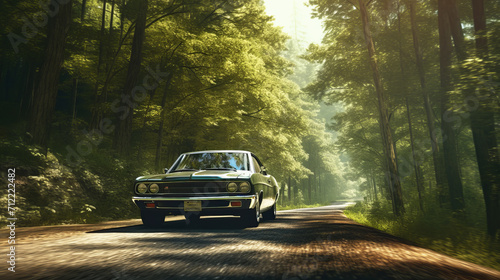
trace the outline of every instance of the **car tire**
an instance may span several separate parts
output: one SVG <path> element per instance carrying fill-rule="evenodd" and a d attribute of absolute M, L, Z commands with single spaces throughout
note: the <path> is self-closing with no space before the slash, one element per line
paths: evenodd
<path fill-rule="evenodd" d="M 258 198 L 256 201 L 255 209 L 250 209 L 248 212 L 241 216 L 241 218 L 246 226 L 251 227 L 258 227 L 258 226 L 260 222 L 260 202 Z"/>
<path fill-rule="evenodd" d="M 270 209 L 262 214 L 263 218 L 266 220 L 275 220 L 276 218 L 276 203 L 274 203 L 271 209 Z"/>
<path fill-rule="evenodd" d="M 186 222 L 188 225 L 191 224 L 195 224 L 199 223 L 200 219 L 200 214 L 196 213 L 186 213 L 184 214 L 186 221 Z"/>
<path fill-rule="evenodd" d="M 147 227 L 159 227 L 163 225 L 165 219 L 165 215 L 157 212 L 147 211 L 141 211 L 141 217 L 143 224 Z"/>

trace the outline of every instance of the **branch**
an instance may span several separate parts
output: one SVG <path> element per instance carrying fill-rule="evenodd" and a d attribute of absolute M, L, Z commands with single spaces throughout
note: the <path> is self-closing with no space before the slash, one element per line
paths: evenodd
<path fill-rule="evenodd" d="M 357 10 L 356 4 L 351 1 L 352 0 L 344 0 L 349 3 L 355 7 Z"/>
<path fill-rule="evenodd" d="M 184 10 L 176 12 L 176 11 L 179 7 L 183 6 L 183 3 L 179 3 L 178 5 L 174 6 L 170 12 L 168 12 L 153 20 L 148 24 L 146 24 L 146 29 L 158 21 L 168 16 L 176 14 L 186 13 L 189 11 Z"/>
<path fill-rule="evenodd" d="M 262 108 L 261 108 L 256 111 L 255 112 L 242 114 L 242 115 L 247 116 L 251 116 L 255 114 L 257 114 L 262 111 L 266 109 L 268 107 L 264 107 Z"/>
<path fill-rule="evenodd" d="M 225 4 L 227 3 L 227 0 L 225 0 L 215 7 L 215 9 L 211 12 L 203 19 L 202 19 L 198 25 L 198 26 L 202 26 L 200 25 L 202 24 L 218 10 Z"/>

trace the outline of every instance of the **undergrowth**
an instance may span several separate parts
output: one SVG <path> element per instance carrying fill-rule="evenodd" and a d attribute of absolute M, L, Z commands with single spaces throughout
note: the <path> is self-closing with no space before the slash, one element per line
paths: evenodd
<path fill-rule="evenodd" d="M 408 209 L 404 216 L 397 218 L 393 217 L 391 205 L 387 202 L 376 201 L 372 203 L 364 202 L 360 202 L 344 211 L 347 217 L 357 222 L 383 231 L 408 240 L 435 251 L 467 261 L 500 270 L 500 244 L 488 236 L 485 229 L 480 227 L 476 224 L 471 224 L 465 216 L 455 215 L 444 209 L 436 205 L 433 207 L 426 207 L 424 212 L 412 208 Z M 469 217 L 470 220 L 474 220 L 474 217 Z"/>
<path fill-rule="evenodd" d="M 87 157 L 77 166 L 69 164 L 66 160 L 67 156 L 62 150 L 43 151 L 35 147 L 25 144 L 21 141 L 2 140 L 0 142 L 0 152 L 3 156 L 0 160 L 0 182 L 7 187 L 7 168 L 15 168 L 15 214 L 8 213 L 6 207 L 0 209 L 0 218 L 5 221 L 12 214 L 18 219 L 17 224 L 23 227 L 45 225 L 83 223 L 92 223 L 109 220 L 117 220 L 138 217 L 138 212 L 131 200 L 133 180 L 139 174 L 144 174 L 144 170 L 117 159 L 105 151 L 97 150 Z M 7 205 L 7 191 L 0 195 L 1 204 Z"/>

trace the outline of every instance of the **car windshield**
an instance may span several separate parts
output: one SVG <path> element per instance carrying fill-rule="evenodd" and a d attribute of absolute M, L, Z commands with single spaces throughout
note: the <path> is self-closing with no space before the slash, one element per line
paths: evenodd
<path fill-rule="evenodd" d="M 213 152 L 209 153 L 205 153 L 187 154 L 178 165 L 174 168 L 173 172 L 193 170 L 249 170 L 248 165 L 247 155 L 244 153 L 220 152 Z"/>

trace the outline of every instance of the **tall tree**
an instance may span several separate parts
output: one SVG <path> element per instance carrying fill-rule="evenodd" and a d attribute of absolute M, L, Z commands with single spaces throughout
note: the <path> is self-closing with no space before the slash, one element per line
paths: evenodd
<path fill-rule="evenodd" d="M 142 54 L 143 44 L 145 39 L 146 19 L 148 7 L 148 0 L 137 0 L 135 4 L 138 6 L 137 15 L 131 53 L 125 83 L 123 90 L 123 96 L 121 104 L 127 110 L 119 117 L 115 140 L 115 147 L 118 153 L 124 155 L 129 151 L 132 132 L 132 123 L 134 107 L 132 91 L 136 85 L 138 80 L 142 61 Z"/>
<path fill-rule="evenodd" d="M 403 46 L 402 41 L 404 37 L 403 37 L 401 25 L 401 8 L 398 3 L 397 19 L 398 21 L 398 33 L 399 37 L 398 42 L 399 60 L 400 64 L 401 77 L 403 84 L 403 91 L 407 92 L 405 99 L 405 104 L 407 115 L 408 127 L 410 139 L 410 144 L 412 155 L 412 164 L 414 168 L 415 176 L 416 183 L 419 200 L 419 207 L 423 212 L 423 202 L 422 198 L 423 184 L 423 179 L 420 164 L 417 162 L 416 157 L 414 138 L 413 126 L 410 108 L 409 99 L 410 95 L 410 91 L 407 86 L 408 82 L 407 76 L 406 69 L 403 59 Z"/>
<path fill-rule="evenodd" d="M 419 78 L 421 93 L 423 97 L 424 105 L 426 116 L 426 122 L 431 144 L 435 178 L 438 191 L 438 198 L 441 205 L 443 204 L 448 196 L 446 178 L 444 171 L 444 165 L 439 145 L 435 128 L 435 118 L 430 99 L 425 75 L 424 62 L 422 52 L 420 45 L 419 33 L 416 19 L 417 15 L 417 11 L 416 0 L 409 0 L 410 18 L 413 44 L 417 69 Z"/>
<path fill-rule="evenodd" d="M 362 25 L 365 42 L 368 52 L 371 70 L 373 75 L 373 79 L 378 105 L 380 127 L 383 140 L 385 157 L 387 162 L 389 175 L 387 175 L 392 193 L 393 208 L 394 214 L 399 215 L 404 213 L 404 208 L 402 192 L 394 143 L 388 117 L 387 108 L 382 81 L 379 70 L 378 62 L 376 56 L 375 48 L 371 32 L 368 11 L 368 3 L 363 0 L 358 0 L 358 8 L 361 15 Z"/>
<path fill-rule="evenodd" d="M 64 59 L 66 37 L 71 22 L 72 0 L 70 0 L 65 3 L 61 0 L 61 4 L 54 4 L 59 6 L 59 12 L 48 19 L 47 44 L 45 50 L 44 60 L 40 68 L 40 76 L 34 93 L 30 119 L 27 128 L 32 137 L 32 142 L 43 147 L 47 147 L 52 117 L 56 103 L 60 72 Z"/>
<path fill-rule="evenodd" d="M 453 211 L 459 211 L 463 210 L 465 206 L 463 196 L 463 188 L 460 176 L 460 169 L 458 155 L 456 148 L 456 130 L 452 121 L 456 118 L 455 113 L 450 108 L 450 92 L 453 88 L 452 83 L 451 65 L 452 59 L 452 53 L 451 30 L 449 18 L 449 7 L 446 0 L 438 0 L 438 20 L 440 55 L 440 75 L 441 97 L 441 112 L 442 118 L 441 125 L 443 136 L 443 144 L 444 160 L 449 190 L 451 207 Z"/>
<path fill-rule="evenodd" d="M 486 208 L 487 222 L 487 229 L 490 236 L 496 236 L 500 229 L 500 189 L 500 177 L 499 173 L 500 167 L 500 158 L 496 136 L 495 127 L 495 117 L 493 109 L 489 106 L 495 102 L 493 94 L 489 91 L 481 90 L 477 96 L 478 92 L 472 89 L 466 89 L 466 97 L 475 98 L 478 102 L 478 108 L 472 111 L 470 116 L 471 120 L 471 126 L 483 193 Z M 488 43 L 486 31 L 486 19 L 484 7 L 484 0 L 473 0 L 472 3 L 474 23 L 475 36 L 476 56 L 482 60 L 488 60 Z M 488 79 L 484 76 L 480 76 L 481 79 Z M 500 233 L 497 237 L 500 238 Z"/>
<path fill-rule="evenodd" d="M 95 86 L 94 90 L 95 94 L 94 105 L 91 110 L 92 112 L 92 118 L 90 124 L 90 129 L 97 128 L 103 116 L 103 106 L 104 99 L 102 95 L 105 93 L 99 91 L 100 82 L 101 76 L 101 72 L 104 54 L 104 50 L 105 42 L 109 39 L 105 36 L 106 26 L 107 2 L 107 0 L 103 0 L 102 6 L 101 21 L 101 26 L 99 38 L 98 57 Z"/>

